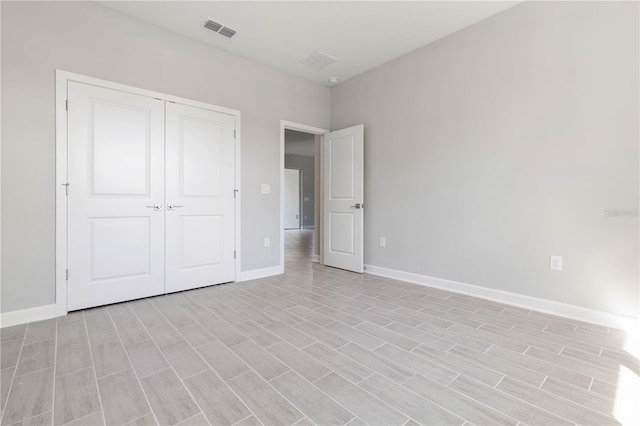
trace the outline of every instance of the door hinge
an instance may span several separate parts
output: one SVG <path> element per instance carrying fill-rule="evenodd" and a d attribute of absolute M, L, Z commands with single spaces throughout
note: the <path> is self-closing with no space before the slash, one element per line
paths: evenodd
<path fill-rule="evenodd" d="M 60 185 L 65 186 L 65 193 L 67 197 L 69 194 L 69 185 L 71 184 L 67 183 L 65 183 Z"/>
<path fill-rule="evenodd" d="M 69 101 L 67 100 L 65 100 L 65 108 L 67 112 L 69 109 Z"/>
<path fill-rule="evenodd" d="M 234 259 L 236 259 L 236 252 L 234 249 Z"/>
<path fill-rule="evenodd" d="M 234 199 L 236 199 L 238 191 L 239 191 L 238 189 L 234 189 L 233 191 L 234 195 Z"/>
<path fill-rule="evenodd" d="M 69 278 L 69 271 L 70 270 L 66 269 L 66 275 L 65 273 L 66 278 L 67 282 Z"/>
<path fill-rule="evenodd" d="M 234 139 L 236 139 L 236 131 L 234 128 Z"/>

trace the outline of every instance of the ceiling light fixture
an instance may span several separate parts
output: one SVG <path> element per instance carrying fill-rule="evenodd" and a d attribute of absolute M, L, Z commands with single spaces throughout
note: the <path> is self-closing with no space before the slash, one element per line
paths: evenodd
<path fill-rule="evenodd" d="M 332 77 L 328 79 L 328 81 L 330 85 L 334 85 L 338 83 L 338 81 L 339 81 L 337 77 Z"/>

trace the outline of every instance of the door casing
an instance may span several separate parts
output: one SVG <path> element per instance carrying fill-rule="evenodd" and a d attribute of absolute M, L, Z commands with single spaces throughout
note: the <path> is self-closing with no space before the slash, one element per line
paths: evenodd
<path fill-rule="evenodd" d="M 68 185 L 67 176 L 68 160 L 67 137 L 67 88 L 69 80 L 107 88 L 211 110 L 235 116 L 236 139 L 235 154 L 235 186 L 238 191 L 236 199 L 235 220 L 235 235 L 236 257 L 235 271 L 236 281 L 241 274 L 241 193 L 241 118 L 240 111 L 148 90 L 56 69 L 56 93 L 55 100 L 56 122 L 56 223 L 56 260 L 55 264 L 56 298 L 56 316 L 62 316 L 67 314 L 67 267 L 68 263 L 67 244 L 67 190 L 74 190 Z"/>

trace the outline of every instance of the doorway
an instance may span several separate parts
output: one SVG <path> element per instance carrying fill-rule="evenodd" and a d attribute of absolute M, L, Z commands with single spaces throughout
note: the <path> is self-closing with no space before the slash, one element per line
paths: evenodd
<path fill-rule="evenodd" d="M 285 246 L 292 248 L 297 254 L 296 258 L 300 260 L 300 254 L 304 251 L 306 260 L 320 261 L 321 241 L 319 237 L 321 230 L 321 212 L 320 208 L 321 198 L 320 184 L 321 172 L 320 138 L 327 130 L 281 120 L 281 243 L 281 267 L 284 268 L 285 262 Z M 286 179 L 287 169 L 297 170 L 300 174 L 299 209 L 299 224 L 295 226 L 288 220 Z M 301 244 L 309 248 L 303 251 L 298 250 Z"/>

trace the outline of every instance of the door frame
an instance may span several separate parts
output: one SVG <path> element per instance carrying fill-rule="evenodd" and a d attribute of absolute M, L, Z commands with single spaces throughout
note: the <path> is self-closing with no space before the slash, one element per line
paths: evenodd
<path fill-rule="evenodd" d="M 329 130 L 308 125 L 285 120 L 280 120 L 280 259 L 279 270 L 284 274 L 284 210 L 285 206 L 284 191 L 285 148 L 285 129 L 294 130 L 320 136 L 331 131 Z M 315 218 L 315 227 L 314 231 L 316 238 L 320 239 L 319 261 L 322 263 L 322 237 L 318 231 L 322 227 L 321 218 Z M 320 180 L 319 195 L 319 202 L 322 203 L 322 155 L 320 155 L 320 170 L 315 170 L 316 174 L 320 173 Z M 316 146 L 314 147 L 315 152 L 317 156 Z"/>
<path fill-rule="evenodd" d="M 55 74 L 55 118 L 56 130 L 55 134 L 56 158 L 55 199 L 56 203 L 55 214 L 55 248 L 56 316 L 62 316 L 67 314 L 67 267 L 68 263 L 67 240 L 67 180 L 68 158 L 67 135 L 67 88 L 70 81 L 87 84 L 182 104 L 235 116 L 236 137 L 235 148 L 235 189 L 239 191 L 235 201 L 235 246 L 236 250 L 235 269 L 235 282 L 241 275 L 241 167 L 241 116 L 240 111 L 193 100 L 162 93 L 56 69 Z"/>

